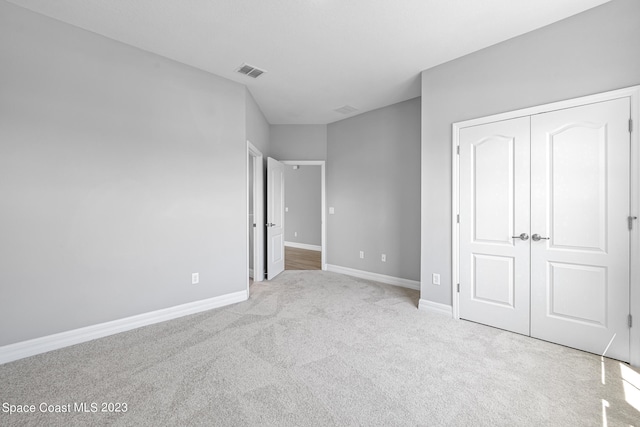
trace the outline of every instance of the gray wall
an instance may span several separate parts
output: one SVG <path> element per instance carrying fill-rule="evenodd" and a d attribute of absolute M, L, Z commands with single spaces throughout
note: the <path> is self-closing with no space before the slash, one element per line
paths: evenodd
<path fill-rule="evenodd" d="M 327 207 L 335 207 L 335 214 L 327 216 L 327 263 L 335 265 L 412 280 L 419 280 L 420 271 L 420 97 L 366 113 L 328 125 L 327 160 Z M 365 251 L 365 259 L 359 259 L 359 250 Z M 386 253 L 387 262 L 381 262 L 381 253 Z"/>
<path fill-rule="evenodd" d="M 327 125 L 270 125 L 270 156 L 278 160 L 326 160 L 327 156 Z"/>
<path fill-rule="evenodd" d="M 640 84 L 640 0 L 615 0 L 604 5 L 535 31 L 422 72 L 422 195 L 421 298 L 444 304 L 451 304 L 451 125 L 455 122 L 615 89 Z M 441 286 L 431 285 L 431 273 L 441 273 Z"/>
<path fill-rule="evenodd" d="M 285 241 L 320 246 L 321 242 L 321 165 L 302 165 L 297 169 L 293 169 L 293 165 L 285 165 L 285 205 L 289 211 L 285 213 Z M 293 234 L 297 232 L 297 237 Z"/>
<path fill-rule="evenodd" d="M 243 86 L 10 5 L 0 1 L 0 204 L 0 346 L 181 304 L 245 290 L 247 278 L 246 165 L 246 90 Z M 200 272 L 200 285 L 191 285 L 191 272 Z"/>
<path fill-rule="evenodd" d="M 270 154 L 270 126 L 255 100 L 249 91 L 246 89 L 246 138 L 262 153 L 264 162 L 266 166 L 266 159 Z"/>

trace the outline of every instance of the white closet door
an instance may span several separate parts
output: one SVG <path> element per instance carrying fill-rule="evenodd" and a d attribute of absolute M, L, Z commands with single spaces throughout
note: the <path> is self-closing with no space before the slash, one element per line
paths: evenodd
<path fill-rule="evenodd" d="M 461 318 L 524 334 L 529 335 L 529 250 L 530 214 L 529 197 L 530 179 L 529 158 L 530 144 L 529 137 L 530 121 L 529 117 L 515 119 L 465 128 L 460 131 L 460 250 L 459 254 L 460 278 L 459 312 Z"/>
<path fill-rule="evenodd" d="M 627 323 L 629 311 L 629 233 L 627 222 L 629 211 L 630 135 L 628 127 L 630 104 L 629 98 L 615 100 L 531 116 L 531 336 L 599 354 L 629 361 L 629 329 Z"/>

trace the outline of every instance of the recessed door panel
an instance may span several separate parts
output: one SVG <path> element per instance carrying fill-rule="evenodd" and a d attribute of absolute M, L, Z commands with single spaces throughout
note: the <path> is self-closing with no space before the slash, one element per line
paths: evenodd
<path fill-rule="evenodd" d="M 627 325 L 629 310 L 629 233 L 627 222 L 630 206 L 629 118 L 630 102 L 627 97 L 533 116 L 531 123 L 531 235 L 536 238 L 531 240 L 531 336 L 595 353 L 629 361 L 629 329 Z"/>
<path fill-rule="evenodd" d="M 278 234 L 278 235 L 273 236 L 272 241 L 271 239 L 272 245 L 270 255 L 272 263 L 278 263 L 283 262 L 284 258 L 283 248 L 284 244 L 282 235 Z"/>
<path fill-rule="evenodd" d="M 605 123 L 581 122 L 571 122 L 548 134 L 549 156 L 547 162 L 550 166 L 548 170 L 550 176 L 546 178 L 549 183 L 550 221 L 551 248 L 566 248 L 606 252 L 607 208 L 607 179 L 608 175 L 607 154 L 607 135 Z"/>
<path fill-rule="evenodd" d="M 607 327 L 607 315 L 608 310 L 607 297 L 608 293 L 607 284 L 607 271 L 605 267 L 549 262 L 549 270 L 547 299 L 547 315 L 558 318 L 565 321 L 581 323 L 593 326 Z"/>
<path fill-rule="evenodd" d="M 473 254 L 473 276 L 471 290 L 473 300 L 487 303 L 496 304 L 505 307 L 514 308 L 515 279 L 514 274 L 514 258 L 489 255 Z"/>
<path fill-rule="evenodd" d="M 472 169 L 472 179 L 471 188 L 473 195 L 472 221 L 474 240 L 478 242 L 497 243 L 512 245 L 509 231 L 513 228 L 514 210 L 514 163 L 513 152 L 514 138 L 500 135 L 493 135 L 471 144 Z"/>

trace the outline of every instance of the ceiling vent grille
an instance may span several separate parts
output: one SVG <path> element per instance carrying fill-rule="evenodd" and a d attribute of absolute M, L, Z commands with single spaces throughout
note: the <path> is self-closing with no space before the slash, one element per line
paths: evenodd
<path fill-rule="evenodd" d="M 240 66 L 236 71 L 239 73 L 249 76 L 249 77 L 256 78 L 265 73 L 266 71 L 253 66 L 249 65 L 245 63 Z"/>
<path fill-rule="evenodd" d="M 349 105 L 345 105 L 345 106 L 335 109 L 334 111 L 345 115 L 358 111 L 358 109 L 354 107 Z"/>

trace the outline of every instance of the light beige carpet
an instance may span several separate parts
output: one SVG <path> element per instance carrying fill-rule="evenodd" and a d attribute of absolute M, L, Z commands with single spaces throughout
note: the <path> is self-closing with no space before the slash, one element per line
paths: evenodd
<path fill-rule="evenodd" d="M 0 366 L 0 404 L 60 405 L 90 403 L 127 403 L 127 413 L 41 413 L 9 416 L 0 405 L 0 425 L 118 425 L 323 426 L 327 425 L 398 426 L 617 426 L 640 425 L 640 415 L 631 396 L 640 393 L 632 377 L 639 374 L 619 362 L 492 328 L 417 310 L 419 292 L 321 271 L 308 272 L 286 271 L 273 281 L 254 284 L 247 302 L 135 330 Z"/>

